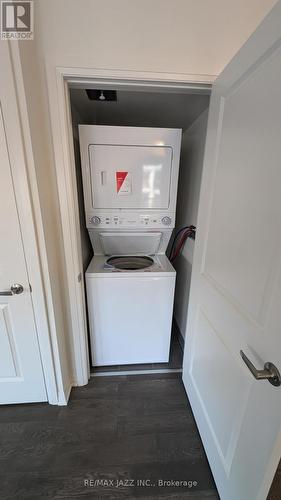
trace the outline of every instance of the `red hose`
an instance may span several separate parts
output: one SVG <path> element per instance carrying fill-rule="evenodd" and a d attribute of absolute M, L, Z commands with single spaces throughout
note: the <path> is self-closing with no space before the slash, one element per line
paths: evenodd
<path fill-rule="evenodd" d="M 192 234 L 192 230 L 188 229 L 189 230 L 185 231 L 183 235 L 182 235 L 180 240 L 174 251 L 172 256 L 171 257 L 172 262 L 180 253 L 181 250 L 187 238 Z"/>

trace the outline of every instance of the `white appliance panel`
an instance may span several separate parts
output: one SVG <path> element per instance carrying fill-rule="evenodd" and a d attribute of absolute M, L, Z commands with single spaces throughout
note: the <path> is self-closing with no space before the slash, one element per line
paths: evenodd
<path fill-rule="evenodd" d="M 95 256 L 116 254 L 120 255 L 133 254 L 146 254 L 153 255 L 157 253 L 161 255 L 165 253 L 172 233 L 172 229 L 164 229 L 158 232 L 141 229 L 135 228 L 131 230 L 126 230 L 121 232 L 121 228 L 112 229 L 94 228 L 88 229 L 88 230 Z M 160 238 L 156 237 L 155 234 L 161 234 Z M 108 232 L 111 236 L 109 237 L 105 236 Z M 127 236 L 120 236 L 120 233 Z M 155 236 L 151 238 L 151 233 Z"/>
<path fill-rule="evenodd" d="M 89 157 L 90 167 L 92 207 L 98 209 L 168 209 L 169 205 L 172 163 L 172 148 L 157 146 L 107 145 L 91 144 L 89 148 Z"/>
<path fill-rule="evenodd" d="M 140 254 L 149 255 L 153 255 L 157 253 L 159 249 L 162 233 L 158 232 L 159 233 L 129 232 L 100 232 L 99 236 L 104 255 L 135 255 Z"/>
<path fill-rule="evenodd" d="M 172 316 L 175 281 L 174 273 L 169 277 L 133 276 L 124 273 L 120 273 L 106 278 L 92 278 L 86 274 L 86 282 L 89 314 L 90 334 L 92 353 L 92 362 L 93 366 L 146 363 L 168 362 L 169 356 Z"/>

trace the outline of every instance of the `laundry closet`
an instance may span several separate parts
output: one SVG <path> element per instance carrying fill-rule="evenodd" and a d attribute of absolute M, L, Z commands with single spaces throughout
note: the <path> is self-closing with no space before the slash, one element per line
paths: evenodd
<path fill-rule="evenodd" d="M 209 102 L 209 91 L 151 91 L 146 88 L 135 90 L 130 88 L 114 89 L 90 88 L 70 88 L 70 97 L 81 236 L 81 245 L 87 309 L 90 363 L 93 374 L 153 371 L 181 370 L 186 322 L 193 250 L 196 236 L 196 223 Z"/>

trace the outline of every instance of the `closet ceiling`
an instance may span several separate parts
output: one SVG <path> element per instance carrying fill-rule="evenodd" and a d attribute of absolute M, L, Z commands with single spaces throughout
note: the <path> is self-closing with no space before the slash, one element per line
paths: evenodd
<path fill-rule="evenodd" d="M 185 94 L 154 92 L 141 92 L 117 91 L 117 102 L 95 101 L 90 101 L 84 89 L 70 89 L 71 102 L 73 107 L 80 117 L 82 123 L 86 124 L 134 126 L 178 128 L 187 129 L 193 122 L 207 107 L 209 103 L 209 95 L 203 94 Z"/>

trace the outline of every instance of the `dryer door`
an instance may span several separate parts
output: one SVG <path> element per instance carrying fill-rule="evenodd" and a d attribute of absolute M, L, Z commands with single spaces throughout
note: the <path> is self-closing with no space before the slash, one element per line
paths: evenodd
<path fill-rule="evenodd" d="M 89 150 L 91 185 L 92 207 L 96 209 L 114 209 L 118 208 L 129 209 L 168 209 L 170 201 L 170 191 L 173 148 L 160 146 L 96 145 L 91 144 Z"/>

